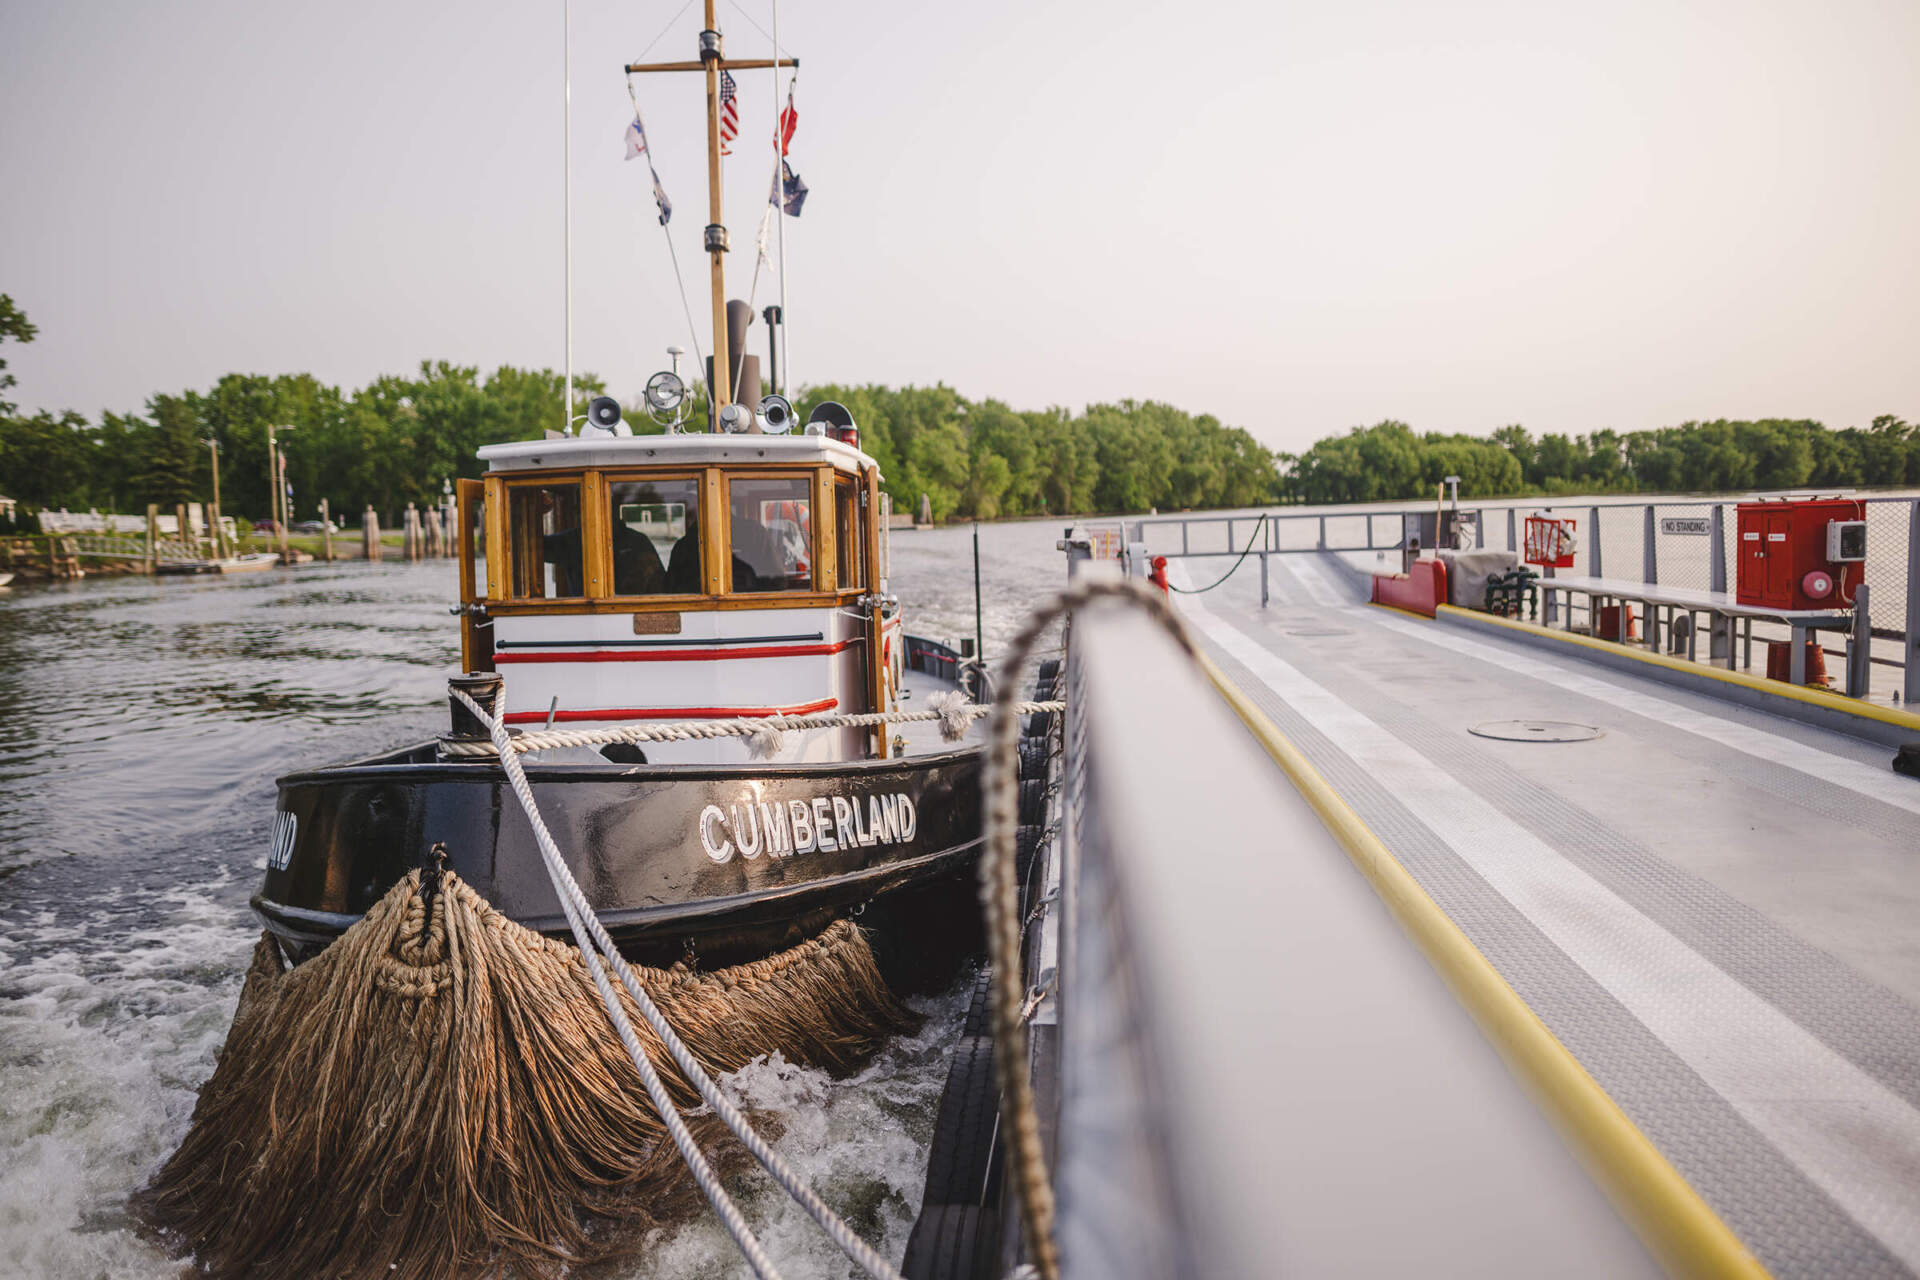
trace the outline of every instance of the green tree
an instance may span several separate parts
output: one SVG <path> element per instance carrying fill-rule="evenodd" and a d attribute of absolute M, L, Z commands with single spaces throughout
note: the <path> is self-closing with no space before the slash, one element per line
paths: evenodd
<path fill-rule="evenodd" d="M 131 429 L 137 444 L 138 465 L 129 478 L 134 506 L 156 503 L 167 509 L 178 503 L 194 501 L 210 489 L 207 468 L 211 455 L 201 443 L 203 429 L 192 398 L 159 394 L 148 402 L 150 419 Z M 223 507 L 228 504 L 227 489 L 222 490 Z"/>
<path fill-rule="evenodd" d="M 84 417 L 70 411 L 58 414 L 42 411 L 27 417 L 11 417 L 0 421 L 0 491 L 29 509 L 62 508 L 85 510 L 92 504 L 94 474 L 98 458 L 94 438 Z"/>
<path fill-rule="evenodd" d="M 0 344 L 9 340 L 23 344 L 32 342 L 39 332 L 9 295 L 0 294 Z M 17 379 L 8 371 L 5 359 L 0 357 L 0 396 L 17 384 Z M 11 417 L 15 412 L 16 404 L 0 398 L 0 418 Z"/>

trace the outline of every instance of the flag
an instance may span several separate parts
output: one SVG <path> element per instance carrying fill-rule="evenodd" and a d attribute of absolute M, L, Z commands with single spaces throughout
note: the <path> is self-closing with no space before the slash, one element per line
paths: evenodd
<path fill-rule="evenodd" d="M 776 141 L 781 157 L 786 156 L 797 125 L 797 113 L 792 101 L 792 92 L 790 87 L 789 101 L 780 116 Z"/>
<path fill-rule="evenodd" d="M 738 136 L 739 120 L 735 82 L 729 73 L 723 70 L 721 74 L 719 98 L 721 154 L 726 155 L 731 154 L 730 143 Z"/>
<path fill-rule="evenodd" d="M 659 221 L 661 225 L 665 226 L 669 223 L 672 211 L 672 205 L 661 184 L 656 171 L 652 175 L 653 191 L 659 211 Z"/>
<path fill-rule="evenodd" d="M 799 176 L 793 172 L 784 158 L 781 162 L 781 171 L 783 182 L 776 185 L 776 194 L 783 189 L 785 198 L 783 205 L 784 212 L 791 216 L 798 217 L 809 192 L 807 185 Z"/>
<path fill-rule="evenodd" d="M 654 194 L 659 211 L 659 223 L 664 226 L 669 223 L 672 211 L 672 205 L 663 188 L 646 143 L 643 124 L 638 114 L 636 104 L 636 116 L 623 132 L 626 145 L 625 159 L 630 160 L 644 155 L 648 163 Z"/>
<path fill-rule="evenodd" d="M 772 266 L 770 254 L 770 237 L 774 212 L 774 206 L 771 201 L 763 213 L 756 239 L 757 257 L 756 272 L 763 267 L 771 272 Z"/>

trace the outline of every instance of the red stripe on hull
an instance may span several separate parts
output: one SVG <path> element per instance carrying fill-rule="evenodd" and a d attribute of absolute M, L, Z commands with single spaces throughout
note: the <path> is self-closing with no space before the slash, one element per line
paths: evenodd
<path fill-rule="evenodd" d="M 535 652 L 499 652 L 495 654 L 495 663 L 548 663 L 698 661 L 794 656 L 817 656 L 838 654 L 858 641 L 848 640 L 831 644 L 703 649 L 543 651 Z"/>
<path fill-rule="evenodd" d="M 561 709 L 553 717 L 556 722 L 754 718 L 762 718 L 778 715 L 811 715 L 831 710 L 839 704 L 837 698 L 830 697 L 811 703 L 786 707 L 731 708 L 709 707 Z M 509 712 L 504 718 L 508 724 L 546 723 L 547 714 L 543 711 Z"/>

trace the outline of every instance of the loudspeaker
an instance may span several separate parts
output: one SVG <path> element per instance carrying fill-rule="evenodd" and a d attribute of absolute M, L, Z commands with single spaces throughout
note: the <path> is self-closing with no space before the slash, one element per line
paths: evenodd
<path fill-rule="evenodd" d="M 599 396 L 590 402 L 587 415 L 590 422 L 595 426 L 611 432 L 622 422 L 622 408 L 615 399 L 609 396 Z"/>
<path fill-rule="evenodd" d="M 762 429 L 765 433 L 778 435 L 788 433 L 795 424 L 795 414 L 791 404 L 785 397 L 771 393 L 760 400 L 759 413 Z"/>

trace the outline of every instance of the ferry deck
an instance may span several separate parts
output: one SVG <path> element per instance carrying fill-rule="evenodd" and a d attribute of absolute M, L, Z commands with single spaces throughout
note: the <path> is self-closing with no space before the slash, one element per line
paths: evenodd
<path fill-rule="evenodd" d="M 1368 577 L 1335 553 L 1273 556 L 1264 609 L 1256 573 L 1172 598 L 1203 656 L 1197 668 L 1139 614 L 1106 605 L 1074 625 L 1058 805 L 1067 889 L 1044 889 L 1032 974 L 1038 1061 L 1057 1061 L 1062 1099 L 1049 1120 L 1065 1274 L 1323 1274 L 1869 1276 L 1920 1275 L 1920 782 L 1891 769 L 1891 739 L 1920 740 L 1920 719 L 1890 706 L 1811 722 L 1604 661 L 1579 644 L 1444 610 L 1434 619 L 1367 603 Z M 1219 578 L 1219 567 L 1173 559 L 1168 578 L 1189 591 Z"/>
<path fill-rule="evenodd" d="M 1920 782 L 1892 772 L 1884 742 L 1801 722 L 1592 662 L 1575 647 L 1535 644 L 1498 627 L 1424 618 L 1366 603 L 1366 580 L 1334 554 L 1276 556 L 1266 609 L 1251 573 L 1175 602 L 1254 729 L 1258 720 L 1291 743 L 1761 1268 L 1777 1276 L 1896 1276 L 1920 1273 Z M 1512 721 L 1592 728 L 1581 741 L 1509 740 L 1484 734 Z M 1618 1273 L 1612 1245 L 1565 1258 L 1566 1272 Z M 1219 575 L 1175 560 L 1168 569 L 1174 586 L 1192 588 Z"/>

